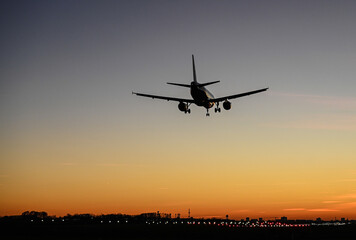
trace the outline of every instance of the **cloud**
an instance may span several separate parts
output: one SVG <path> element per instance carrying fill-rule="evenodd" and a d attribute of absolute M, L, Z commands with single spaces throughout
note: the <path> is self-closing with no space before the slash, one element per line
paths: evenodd
<path fill-rule="evenodd" d="M 292 208 L 288 209 L 283 209 L 283 211 L 305 211 L 308 209 L 302 208 Z"/>
<path fill-rule="evenodd" d="M 315 212 L 330 212 L 341 211 L 336 209 L 321 208 L 319 209 L 309 209 L 306 211 Z"/>
<path fill-rule="evenodd" d="M 351 193 L 353 194 L 346 194 L 337 196 L 337 198 L 344 199 L 356 199 L 356 193 Z"/>
<path fill-rule="evenodd" d="M 324 201 L 321 203 L 330 204 L 339 203 L 342 201 L 336 201 L 330 200 L 332 201 Z"/>
<path fill-rule="evenodd" d="M 324 105 L 329 107 L 333 107 L 339 109 L 348 110 L 352 109 L 356 109 L 356 98 L 354 97 L 346 97 L 324 96 L 317 95 L 299 94 L 293 93 L 273 92 L 268 93 L 271 95 L 284 97 L 292 99 L 296 99 L 313 104 L 320 105 Z"/>
<path fill-rule="evenodd" d="M 330 208 L 317 208 L 313 209 L 299 208 L 291 208 L 287 209 L 283 209 L 283 211 L 302 211 L 317 212 L 332 212 L 339 211 L 341 210 Z"/>
<path fill-rule="evenodd" d="M 346 203 L 342 203 L 337 205 L 338 208 L 344 209 L 355 208 L 356 206 L 356 202 L 350 202 Z"/>
<path fill-rule="evenodd" d="M 288 129 L 309 129 L 314 130 L 312 129 L 319 130 L 339 130 L 356 131 L 356 116 L 334 115 L 325 114 L 321 114 L 316 116 L 311 116 L 307 119 L 296 121 L 286 123 L 270 124 L 263 124 L 263 126 L 275 128 Z"/>
<path fill-rule="evenodd" d="M 279 97 L 286 98 L 283 100 L 294 100 L 301 104 L 314 107 L 314 109 L 320 109 L 324 106 L 327 107 L 327 112 L 316 114 L 316 112 L 309 116 L 308 117 L 304 116 L 304 119 L 294 120 L 296 121 L 291 122 L 275 124 L 265 124 L 264 126 L 276 128 L 289 129 L 299 129 L 332 130 L 339 130 L 356 131 L 356 116 L 355 112 L 356 108 L 356 97 L 340 97 L 328 96 L 312 95 L 302 94 L 288 93 L 274 92 L 270 94 Z M 331 112 L 333 109 L 334 113 Z"/>
<path fill-rule="evenodd" d="M 356 207 L 356 200 L 355 202 L 356 197 L 356 193 L 350 193 L 348 194 L 339 195 L 332 197 L 337 200 L 327 200 L 322 202 L 322 203 L 327 204 L 331 204 L 332 208 L 331 210 L 330 208 L 324 209 L 325 208 L 319 209 L 314 209 L 314 211 L 320 210 L 327 211 L 338 211 L 347 209 L 354 208 Z M 307 211 L 312 211 L 310 210 L 309 210 Z"/>

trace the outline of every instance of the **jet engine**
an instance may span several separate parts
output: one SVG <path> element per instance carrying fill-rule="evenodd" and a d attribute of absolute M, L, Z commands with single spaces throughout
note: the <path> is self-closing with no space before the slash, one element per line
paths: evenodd
<path fill-rule="evenodd" d="M 188 104 L 181 102 L 178 104 L 178 109 L 183 112 L 188 113 L 186 112 L 190 113 L 190 109 L 188 109 Z"/>
<path fill-rule="evenodd" d="M 223 103 L 223 108 L 226 110 L 230 110 L 231 108 L 231 102 L 230 102 L 227 100 L 226 99 Z"/>

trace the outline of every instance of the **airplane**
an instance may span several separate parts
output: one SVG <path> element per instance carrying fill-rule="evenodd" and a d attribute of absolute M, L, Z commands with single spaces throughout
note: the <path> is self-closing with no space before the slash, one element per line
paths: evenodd
<path fill-rule="evenodd" d="M 167 84 L 183 87 L 190 88 L 190 92 L 193 99 L 188 99 L 162 96 L 133 92 L 131 93 L 138 96 L 147 97 L 154 99 L 161 99 L 169 101 L 174 101 L 179 102 L 178 107 L 179 110 L 185 113 L 190 113 L 191 112 L 189 108 L 192 103 L 196 104 L 198 106 L 205 107 L 207 111 L 206 116 L 210 116 L 209 109 L 213 107 L 216 104 L 215 112 L 221 112 L 221 108 L 219 107 L 219 103 L 223 101 L 223 107 L 226 111 L 231 109 L 231 102 L 227 100 L 229 100 L 238 98 L 250 95 L 255 94 L 268 90 L 270 88 L 265 88 L 247 92 L 231 95 L 223 97 L 215 98 L 212 93 L 208 91 L 205 87 L 206 86 L 220 82 L 221 81 L 216 81 L 204 83 L 200 83 L 197 81 L 196 72 L 195 66 L 194 55 L 192 55 L 193 75 L 193 80 L 190 85 L 188 84 L 175 83 L 167 82 Z"/>

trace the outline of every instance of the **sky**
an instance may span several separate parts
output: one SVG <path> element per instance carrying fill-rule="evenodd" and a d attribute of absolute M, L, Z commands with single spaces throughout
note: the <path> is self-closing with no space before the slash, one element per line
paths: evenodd
<path fill-rule="evenodd" d="M 136 214 L 157 211 L 188 216 L 189 208 L 193 217 L 224 217 L 227 213 L 231 218 L 260 217 L 268 219 L 284 216 L 292 219 L 341 218 L 356 219 L 356 66 L 356 1 L 336 1 L 253 1 L 184 1 L 131 0 L 127 1 L 0 1 L 0 216 L 20 214 L 25 211 L 44 211 L 57 216 L 79 213 L 107 214 L 112 213 Z M 222 81 L 207 88 L 217 97 L 268 87 L 269 91 L 231 101 L 233 109 L 205 117 L 205 108 L 191 106 L 191 115 L 179 111 L 176 103 L 134 96 L 131 91 L 168 96 L 190 98 L 189 89 L 165 84 L 169 82 L 188 84 L 192 81 L 191 54 L 194 53 L 198 82 Z"/>

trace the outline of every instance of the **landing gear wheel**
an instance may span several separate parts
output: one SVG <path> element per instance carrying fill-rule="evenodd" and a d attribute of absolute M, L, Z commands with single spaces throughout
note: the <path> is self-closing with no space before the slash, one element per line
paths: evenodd
<path fill-rule="evenodd" d="M 216 105 L 215 112 L 219 112 L 220 113 L 221 112 L 221 108 L 219 106 L 219 102 L 217 102 Z"/>
<path fill-rule="evenodd" d="M 206 116 L 208 116 L 206 117 L 210 116 L 208 107 L 207 110 Z"/>

